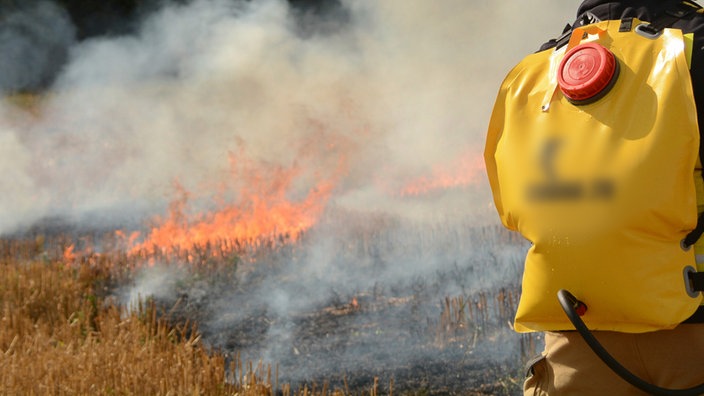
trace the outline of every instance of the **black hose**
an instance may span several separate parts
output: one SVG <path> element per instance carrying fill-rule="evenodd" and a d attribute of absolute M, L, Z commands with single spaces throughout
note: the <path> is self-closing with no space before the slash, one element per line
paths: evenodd
<path fill-rule="evenodd" d="M 653 395 L 672 396 L 691 396 L 704 394 L 704 383 L 687 389 L 669 389 L 660 387 L 647 382 L 632 373 L 611 356 L 590 331 L 580 317 L 577 311 L 579 307 L 587 307 L 568 291 L 563 289 L 558 291 L 558 299 L 563 309 L 574 326 L 589 346 L 604 363 L 613 371 L 623 379 L 632 385 L 644 391 Z"/>

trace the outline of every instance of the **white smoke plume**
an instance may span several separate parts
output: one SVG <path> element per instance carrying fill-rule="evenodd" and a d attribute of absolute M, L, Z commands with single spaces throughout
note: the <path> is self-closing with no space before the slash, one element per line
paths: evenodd
<path fill-rule="evenodd" d="M 6 102 L 0 108 L 0 137 L 4 154 L 0 163 L 0 233 L 14 232 L 44 217 L 60 217 L 87 222 L 119 223 L 161 213 L 172 196 L 175 179 L 189 191 L 213 191 L 229 173 L 228 156 L 242 149 L 248 157 L 287 167 L 297 162 L 324 174 L 344 155 L 347 168 L 332 201 L 343 206 L 380 210 L 406 210 L 408 216 L 465 214 L 491 204 L 486 196 L 478 203 L 463 198 L 418 204 L 398 203 L 378 188 L 379 180 L 408 180 L 471 149 L 480 154 L 490 109 L 500 80 L 514 62 L 557 33 L 573 17 L 576 1 L 539 0 L 530 4 L 457 0 L 439 2 L 407 1 L 345 1 L 333 16 L 299 18 L 284 0 L 237 1 L 198 0 L 187 4 L 166 6 L 146 18 L 135 34 L 93 38 L 70 46 L 70 57 L 50 90 L 32 107 L 31 113 Z M 29 11 L 46 19 L 52 10 L 57 15 L 40 34 L 70 42 L 71 32 L 63 15 L 44 3 L 44 8 Z M 2 58 L 5 70 L 36 66 L 30 57 Z M 3 48 L 15 48 L 4 37 Z M 302 177 L 301 190 L 310 187 Z"/>

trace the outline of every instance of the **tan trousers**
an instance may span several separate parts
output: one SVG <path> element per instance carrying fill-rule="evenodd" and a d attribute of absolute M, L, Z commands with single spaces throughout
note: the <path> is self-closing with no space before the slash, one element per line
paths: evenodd
<path fill-rule="evenodd" d="M 612 332 L 594 332 L 596 337 L 611 355 L 634 374 L 644 380 L 661 387 L 679 389 L 692 387 L 704 382 L 704 324 L 682 324 L 675 329 L 639 334 L 632 334 Z M 648 395 L 632 386 L 610 370 L 592 351 L 577 332 L 547 332 L 545 336 L 545 349 L 541 357 L 530 366 L 524 386 L 524 396 L 548 395 L 552 396 L 575 395 L 581 396 L 596 395 Z"/>

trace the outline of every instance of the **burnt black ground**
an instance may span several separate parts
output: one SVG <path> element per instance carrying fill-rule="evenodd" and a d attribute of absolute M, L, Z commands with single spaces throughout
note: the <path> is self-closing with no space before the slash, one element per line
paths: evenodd
<path fill-rule="evenodd" d="M 442 310 L 441 301 L 424 295 L 393 296 L 380 291 L 333 298 L 328 303 L 309 310 L 282 315 L 252 300 L 246 289 L 234 292 L 224 300 L 239 307 L 225 316 L 214 317 L 221 311 L 222 296 L 209 296 L 206 290 L 220 290 L 204 281 L 196 287 L 183 288 L 175 300 L 162 299 L 160 303 L 172 321 L 195 321 L 201 324 L 200 330 L 206 343 L 234 358 L 278 366 L 278 384 L 289 383 L 295 389 L 303 386 L 320 388 L 327 383 L 330 389 L 343 389 L 356 394 L 369 393 L 376 380 L 378 393 L 387 394 L 391 386 L 396 394 L 509 395 L 521 393 L 519 383 L 526 352 L 521 350 L 521 338 L 508 328 L 508 318 L 489 315 L 484 319 L 464 322 L 464 328 L 443 329 L 440 317 Z M 470 304 L 476 304 L 481 298 L 469 296 Z M 486 300 L 492 304 L 497 295 L 491 293 Z"/>

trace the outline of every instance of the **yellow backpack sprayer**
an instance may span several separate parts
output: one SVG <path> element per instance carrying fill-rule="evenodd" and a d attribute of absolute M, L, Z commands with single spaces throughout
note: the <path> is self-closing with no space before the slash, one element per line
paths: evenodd
<path fill-rule="evenodd" d="M 703 394 L 704 386 L 675 391 L 652 386 L 629 373 L 600 347 L 589 330 L 606 330 L 635 333 L 674 328 L 693 314 L 703 301 L 695 281 L 699 277 L 692 245 L 699 235 L 694 169 L 698 162 L 700 136 L 688 65 L 692 41 L 679 30 L 666 28 L 677 16 L 698 10 L 692 5 L 669 14 L 667 21 L 642 22 L 636 19 L 605 21 L 573 29 L 565 38 L 566 45 L 527 56 L 507 75 L 500 89 L 488 129 L 485 160 L 496 207 L 504 226 L 521 233 L 532 244 L 526 257 L 521 296 L 515 320 L 515 329 L 520 332 L 577 329 L 610 367 L 630 383 L 654 394 Z"/>

